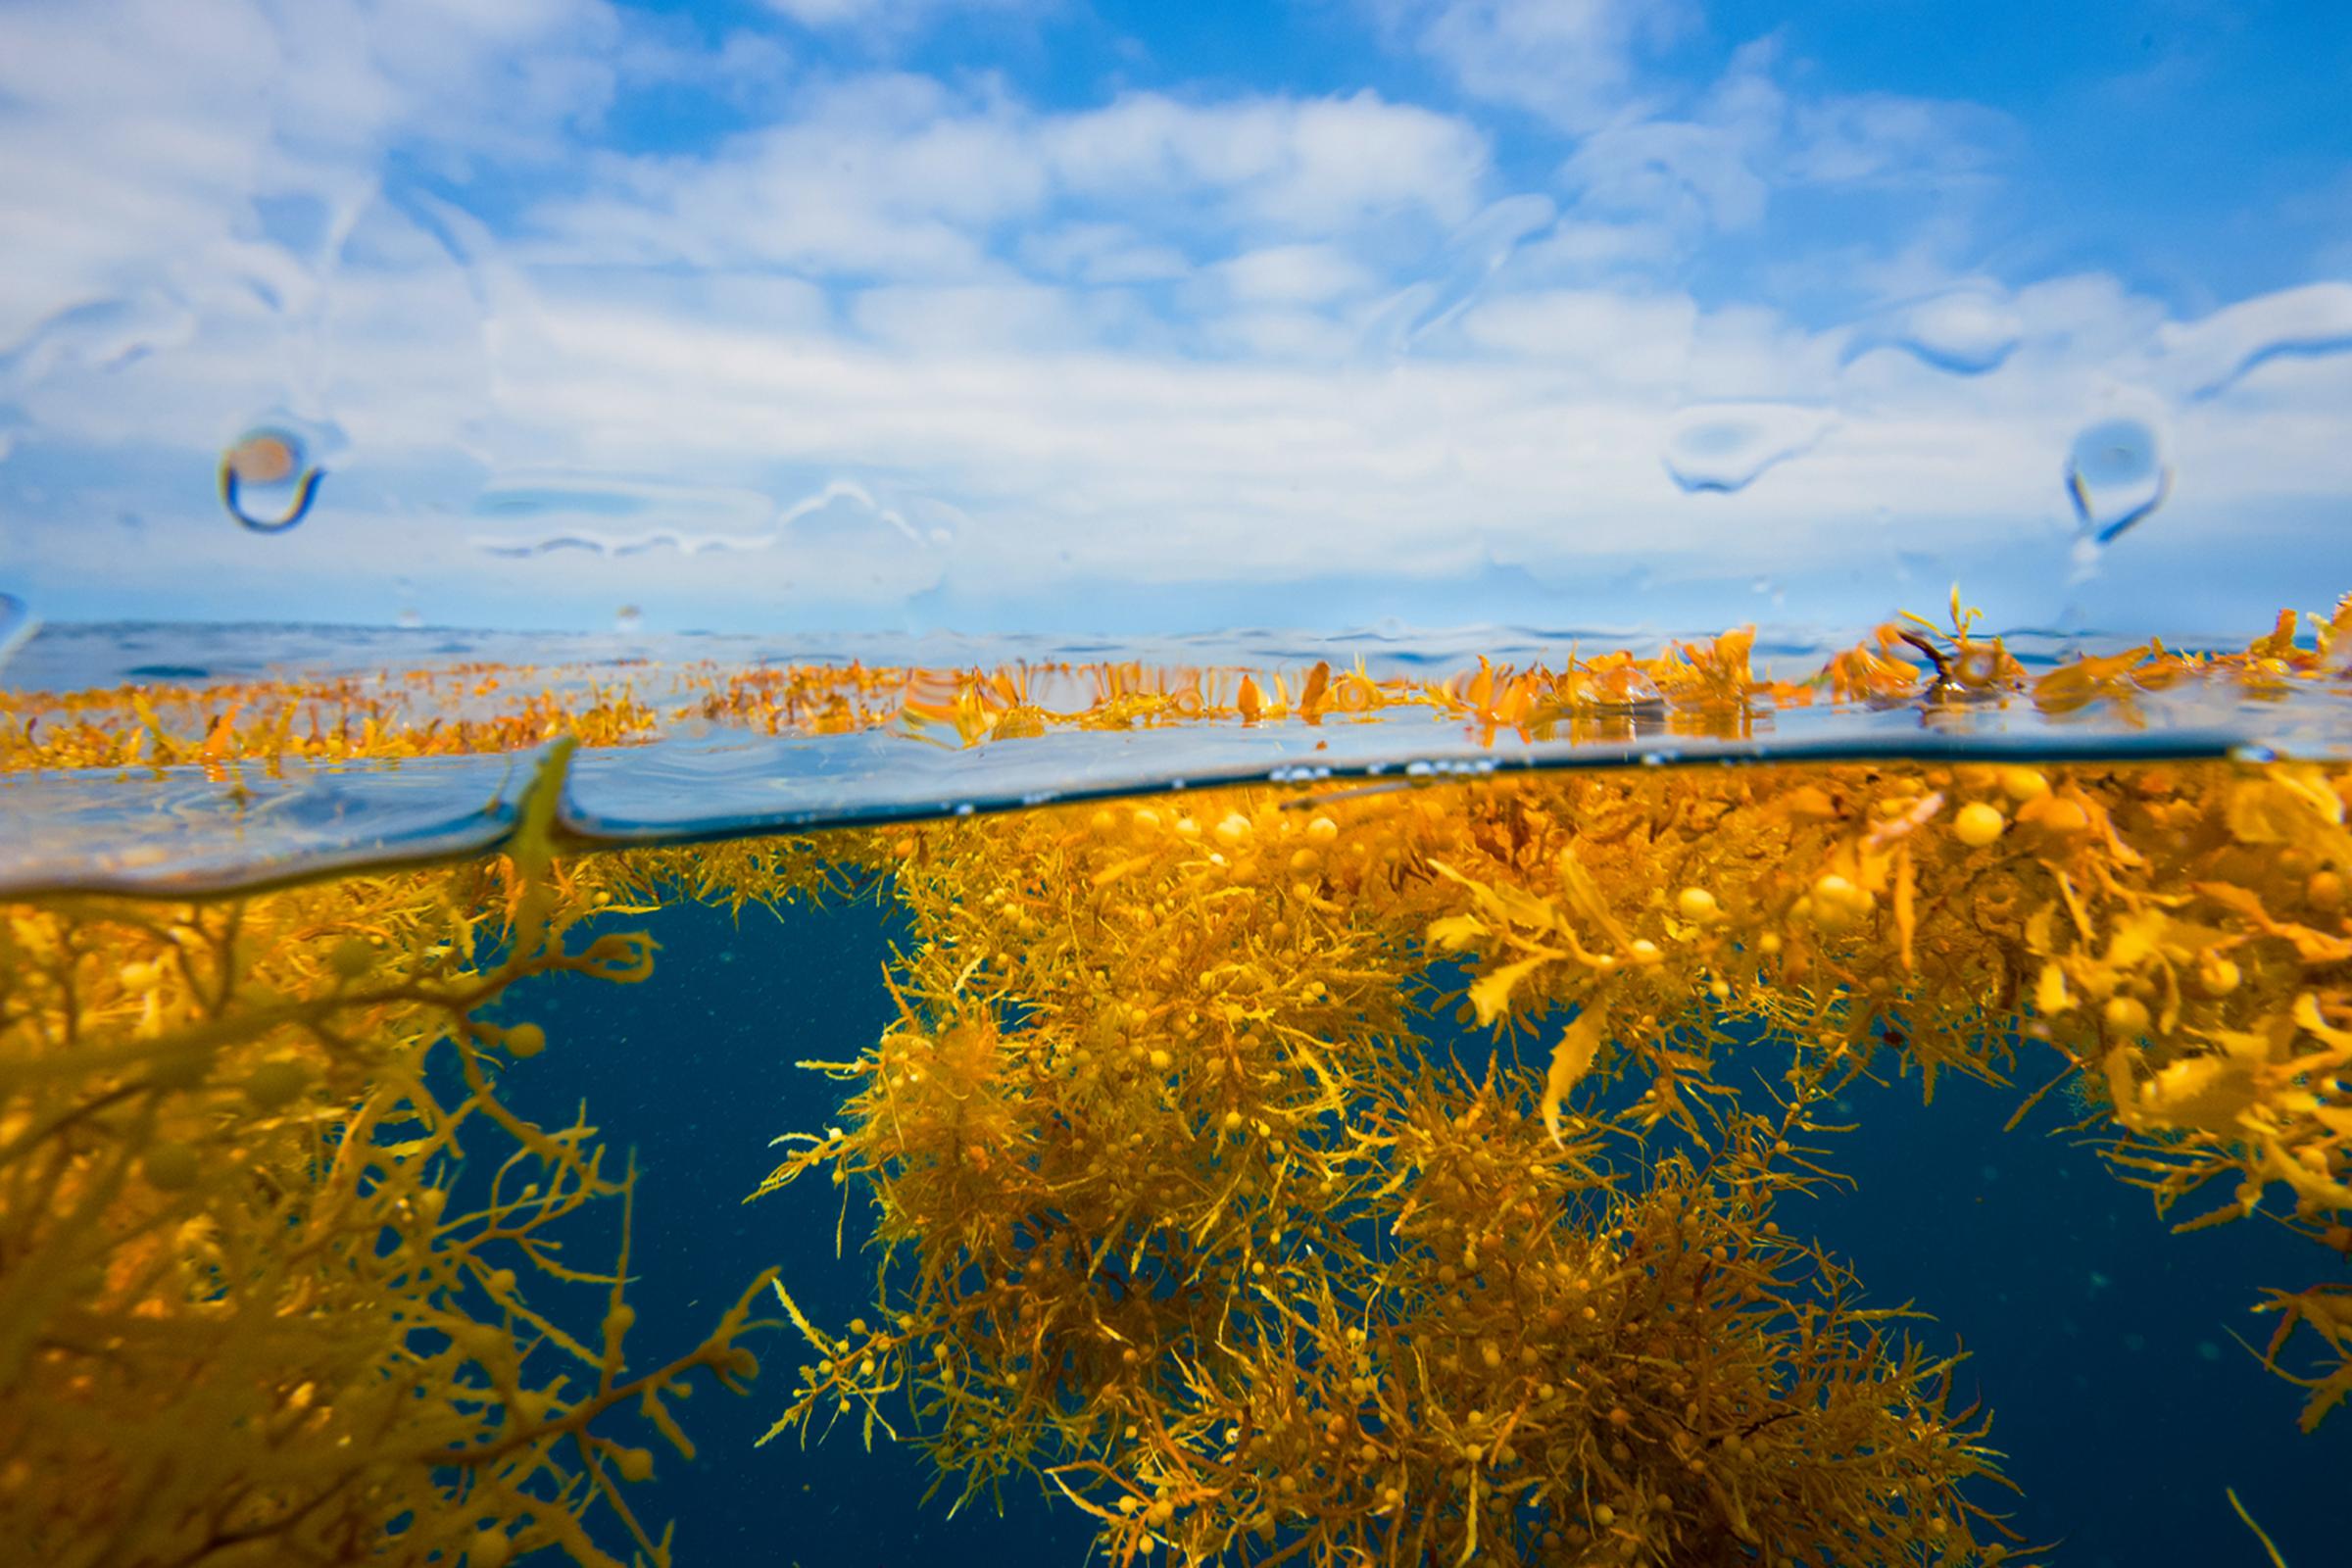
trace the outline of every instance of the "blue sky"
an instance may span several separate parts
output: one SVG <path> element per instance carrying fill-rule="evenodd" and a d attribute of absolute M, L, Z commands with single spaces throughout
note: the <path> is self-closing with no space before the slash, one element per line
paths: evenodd
<path fill-rule="evenodd" d="M 2005 621 L 2220 632 L 2350 588 L 2352 365 L 2352 12 L 2340 6 L 1900 0 L 1292 0 L 1177 6 L 1079 0 L 749 0 L 691 6 L 582 0 L 14 0 L 0 13 L 0 587 L 51 617 L 297 618 L 592 627 L 634 606 L 652 627 L 1182 632 L 1227 625 L 1846 623 L 1939 600 L 1954 577 Z M 239 529 L 214 495 L 220 453 L 253 428 L 289 431 L 327 473 L 311 514 L 280 534 Z M 2070 493 L 2085 430 L 2126 434 Z M 2103 555 L 2082 540 L 2140 514 Z"/>

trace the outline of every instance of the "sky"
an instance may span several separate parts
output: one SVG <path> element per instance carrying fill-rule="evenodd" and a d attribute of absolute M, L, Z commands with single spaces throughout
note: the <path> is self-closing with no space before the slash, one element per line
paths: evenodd
<path fill-rule="evenodd" d="M 2195 0 L 1289 0 L 1175 6 L 1132 0 L 0 0 L 0 590 L 49 619 L 296 620 L 519 627 L 1161 634 L 1236 627 L 1848 625 L 1943 604 L 1954 582 L 1999 625 L 2232 634 L 2352 589 L 2352 8 Z M 242 463 L 233 515 L 220 479 L 227 452 L 293 460 Z"/>

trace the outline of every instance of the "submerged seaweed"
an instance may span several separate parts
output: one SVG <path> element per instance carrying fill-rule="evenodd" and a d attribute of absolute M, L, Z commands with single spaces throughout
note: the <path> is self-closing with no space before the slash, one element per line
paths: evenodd
<path fill-rule="evenodd" d="M 1773 1197 L 1827 1178 L 1823 1101 L 1890 1053 L 1922 1070 L 1999 1079 L 2023 1047 L 2053 1048 L 2105 1103 L 2115 1166 L 2169 1203 L 2227 1173 L 2234 1200 L 2194 1224 L 2250 1213 L 2271 1182 L 2292 1192 L 2298 1229 L 2341 1248 L 2346 1102 L 2339 867 L 2352 863 L 2337 782 L 2310 768 L 2223 764 L 2053 769 L 1892 765 L 1634 772 L 1317 797 L 1262 789 L 1197 796 L 1186 809 L 1061 811 L 900 831 L 896 884 L 919 939 L 895 978 L 903 1021 L 860 1058 L 819 1065 L 854 1086 L 839 1128 L 778 1168 L 769 1190 L 819 1167 L 875 1185 L 886 1263 L 873 1330 L 803 1328 L 821 1354 L 782 1426 L 848 1402 L 883 1422 L 888 1395 L 965 1493 L 1030 1468 L 1094 1511 L 1122 1557 L 1164 1542 L 1190 1556 L 1649 1562 L 1996 1560 L 2009 1546 L 1961 1483 L 1998 1474 L 1975 1431 L 1943 1407 L 1945 1362 L 1889 1334 L 1833 1263 L 1778 1233 Z M 1465 1076 L 1431 1063 L 1413 1030 L 1431 1006 L 1485 1026 L 1558 1029 L 1549 1072 Z M 2352 1382 L 2340 1358 L 2314 1380 L 2313 1425 Z M 1449 954 L 1468 956 L 1460 992 L 1429 997 Z M 2285 1298 L 2323 1327 L 2340 1292 Z M 1761 1107 L 1736 1083 L 1766 1062 L 1777 1072 Z"/>
<path fill-rule="evenodd" d="M 644 1552 L 665 1561 L 619 1490 L 653 1476 L 653 1452 L 603 1436 L 614 1407 L 635 1405 L 691 1455 L 667 1408 L 699 1367 L 739 1391 L 759 1367 L 743 1345 L 760 1280 L 707 1340 L 648 1371 L 628 1376 L 627 1236 L 610 1272 L 561 1261 L 562 1223 L 588 1201 L 632 1194 L 584 1120 L 551 1130 L 514 1116 L 499 1098 L 500 1058 L 533 1055 L 547 1043 L 539 1025 L 491 1026 L 474 1015 L 522 978 L 561 972 L 626 984 L 651 972 L 646 942 L 610 934 L 569 952 L 564 933 L 592 906 L 544 848 L 560 765 L 545 778 L 509 858 L 445 873 L 400 873 L 207 906 L 155 906 L 74 898 L 12 906 L 0 931 L 0 1533 L 24 1559 L 52 1563 L 467 1562 L 485 1568 L 550 1544 L 590 1565 L 614 1561 L 592 1542 L 589 1516 L 609 1508 Z M 597 1330 L 576 1337 L 530 1306 L 534 1279 L 602 1284 L 609 1306 Z M 496 1168 L 480 1208 L 451 1202 L 456 1167 L 468 1158 Z M 465 1092 L 454 1102 L 427 1081 L 454 1071 Z"/>

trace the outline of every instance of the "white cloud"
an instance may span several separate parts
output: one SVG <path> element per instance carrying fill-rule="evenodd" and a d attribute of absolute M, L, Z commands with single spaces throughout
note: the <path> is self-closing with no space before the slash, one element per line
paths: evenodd
<path fill-rule="evenodd" d="M 1778 173 L 1788 184 L 1856 188 L 1919 188 L 1944 190 L 1973 187 L 2006 152 L 2013 135 L 2005 116 L 1972 105 L 1876 93 L 1842 96 L 1788 105 L 1785 140 L 1778 151 Z"/>
<path fill-rule="evenodd" d="M 1099 111 L 1039 116 L 999 98 L 960 99 L 931 80 L 902 75 L 859 78 L 809 95 L 794 122 L 740 137 L 711 159 L 601 159 L 592 194 L 541 204 L 530 222 L 548 238 L 537 259 L 782 266 L 816 273 L 938 280 L 980 277 L 998 270 L 994 235 L 1006 225 L 1046 230 L 1023 250 L 1055 271 L 1077 268 L 1100 279 L 1175 275 L 1171 234 L 1224 244 L 1234 231 L 1269 239 L 1336 236 L 1403 215 L 1441 225 L 1457 221 L 1477 205 L 1487 160 L 1483 138 L 1460 122 L 1363 94 L 1333 100 L 1246 99 L 1199 107 L 1149 94 L 1129 95 Z M 1159 239 L 1124 236 L 1157 227 Z"/>
<path fill-rule="evenodd" d="M 1686 295 L 1642 297 L 1595 290 L 1546 290 L 1504 295 L 1478 305 L 1463 320 L 1464 335 L 1483 349 L 1542 363 L 1576 373 L 1590 384 L 1634 397 L 1672 391 L 1687 373 L 1699 312 Z"/>
<path fill-rule="evenodd" d="M 1411 106 L 1391 104 L 1369 90 L 1342 98 L 1297 100 L 1258 98 L 1212 106 L 1186 105 L 1158 95 L 1134 94 L 1102 111 L 1065 118 L 1051 130 L 1056 169 L 1073 193 L 1100 198 L 1214 192 L 1212 211 L 1247 227 L 1306 235 L 1332 235 L 1398 213 L 1419 212 L 1446 225 L 1460 221 L 1476 209 L 1489 155 L 1483 137 L 1462 121 Z"/>
<path fill-rule="evenodd" d="M 1115 301 L 1107 303 L 1101 297 L 1074 299 L 1059 289 L 1015 282 L 936 286 L 885 286 L 858 293 L 851 314 L 858 326 L 877 341 L 909 355 L 929 360 L 963 355 L 979 350 L 1045 355 L 1066 352 L 1099 339 L 1105 321 L 1120 315 Z"/>
<path fill-rule="evenodd" d="M 983 270 L 988 226 L 1036 210 L 1047 196 L 1046 170 L 1003 107 L 957 108 L 939 84 L 904 75 L 857 80 L 817 94 L 797 121 L 737 138 L 715 157 L 601 157 L 594 161 L 592 194 L 542 203 L 531 216 L 532 226 L 551 237 L 537 259 L 642 265 L 681 262 L 700 267 L 783 266 L 816 274 L 856 273 L 897 277 L 969 276 Z"/>
<path fill-rule="evenodd" d="M 1048 224 L 1018 240 L 1014 258 L 1026 268 L 1045 274 L 1090 284 L 1113 284 L 1168 281 L 1186 276 L 1194 270 L 1181 249 L 1152 240 L 1127 223 L 1082 220 Z"/>
<path fill-rule="evenodd" d="M 1840 332 L 1814 332 L 1770 308 L 1742 303 L 1722 306 L 1700 318 L 1695 325 L 1682 390 L 1690 400 L 1827 399 L 1838 383 Z"/>
<path fill-rule="evenodd" d="M 1448 70 L 1467 93 L 1535 111 L 1573 132 L 1595 129 L 1642 101 L 1645 85 L 1642 58 L 1696 28 L 1700 16 L 1690 0 L 1372 0 L 1372 9 L 1390 30 Z"/>
<path fill-rule="evenodd" d="M 1959 193 L 1981 191 L 2013 135 L 2005 118 L 1973 105 L 1881 94 L 1798 98 L 1777 81 L 1778 44 L 1769 37 L 1740 48 L 1727 70 L 1684 118 L 1626 117 L 1586 136 L 1562 167 L 1562 179 L 1580 198 L 1581 209 L 1619 218 L 1630 216 L 1663 223 L 1691 243 L 1708 231 L 1738 232 L 1760 224 L 1777 190 L 1807 189 L 1885 195 L 1907 192 Z"/>
<path fill-rule="evenodd" d="M 1269 247 L 1248 252 L 1219 265 L 1217 270 L 1234 299 L 1250 304 L 1277 303 L 1319 305 L 1368 290 L 1377 281 L 1366 268 L 1334 246 L 1319 244 L 1296 244 Z"/>
<path fill-rule="evenodd" d="M 1052 9 L 1053 0 L 762 0 L 768 9 L 807 27 L 833 30 L 844 29 L 868 33 L 907 31 L 941 15 L 954 12 L 1017 13 Z"/>

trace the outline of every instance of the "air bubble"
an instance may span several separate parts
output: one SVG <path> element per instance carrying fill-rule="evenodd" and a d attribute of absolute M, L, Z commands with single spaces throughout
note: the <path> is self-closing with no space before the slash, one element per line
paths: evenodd
<path fill-rule="evenodd" d="M 1703 405 L 1684 410 L 1671 420 L 1661 455 L 1670 477 L 1685 493 L 1741 491 L 1768 468 L 1810 450 L 1828 433 L 1833 421 L 1822 411 L 1784 405 Z"/>

